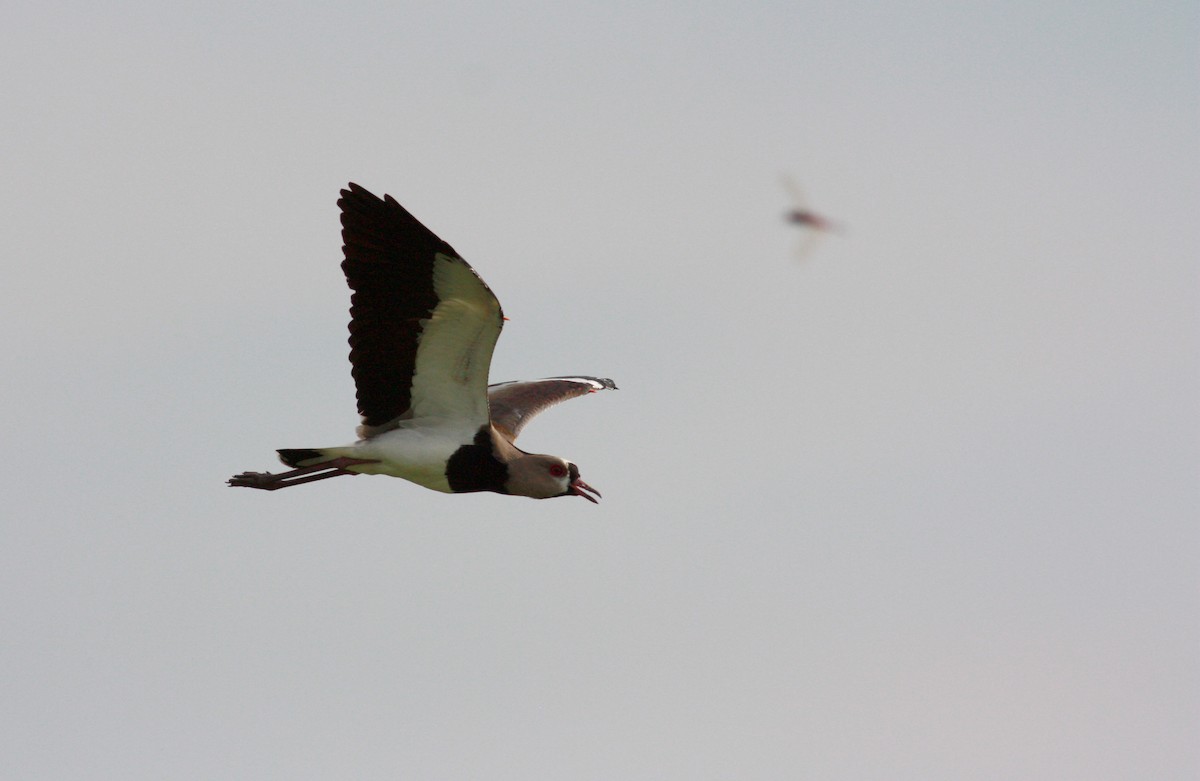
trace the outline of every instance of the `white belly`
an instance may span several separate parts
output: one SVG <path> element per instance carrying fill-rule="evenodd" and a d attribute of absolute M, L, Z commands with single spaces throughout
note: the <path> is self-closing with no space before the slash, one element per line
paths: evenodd
<path fill-rule="evenodd" d="M 353 471 L 365 474 L 382 474 L 405 479 L 431 489 L 443 492 L 451 492 L 445 473 L 447 460 L 462 446 L 472 441 L 475 431 L 467 432 L 460 428 L 410 424 L 356 443 L 353 447 L 352 457 L 376 460 L 380 463 L 359 465 L 349 468 Z"/>

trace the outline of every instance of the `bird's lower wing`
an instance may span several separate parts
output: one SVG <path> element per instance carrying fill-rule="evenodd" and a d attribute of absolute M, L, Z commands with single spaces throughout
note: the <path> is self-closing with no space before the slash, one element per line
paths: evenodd
<path fill-rule="evenodd" d="M 607 389 L 618 389 L 612 379 L 584 376 L 567 377 L 556 377 L 530 381 L 512 381 L 489 386 L 487 392 L 493 425 L 511 440 L 515 440 L 528 421 L 543 410 L 568 399 Z"/>

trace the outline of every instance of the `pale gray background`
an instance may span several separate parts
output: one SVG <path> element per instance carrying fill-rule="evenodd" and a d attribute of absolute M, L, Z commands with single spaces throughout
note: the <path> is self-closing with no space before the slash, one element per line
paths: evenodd
<path fill-rule="evenodd" d="M 475 5 L 436 3 L 52 3 L 3 12 L 2 258 L 0 642 L 0 778 L 24 779 L 1190 779 L 1200 773 L 1197 290 L 1200 136 L 1195 3 L 717 2 Z M 478 267 L 512 316 L 497 351 L 493 380 L 583 372 L 615 377 L 623 390 L 574 401 L 535 421 L 522 443 L 576 460 L 604 502 L 439 495 L 395 479 L 347 478 L 273 494 L 224 488 L 234 471 L 274 468 L 273 449 L 346 443 L 357 423 L 348 364 L 336 194 L 348 180 L 395 195 Z M 814 204 L 850 227 L 799 264 L 779 174 L 802 180 Z"/>

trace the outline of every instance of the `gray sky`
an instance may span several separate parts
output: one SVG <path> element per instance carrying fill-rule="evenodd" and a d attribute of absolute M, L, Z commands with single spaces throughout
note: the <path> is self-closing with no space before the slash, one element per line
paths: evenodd
<path fill-rule="evenodd" d="M 1087 779 L 1193 779 L 1200 773 L 1200 688 L 1198 288 L 1200 165 L 1199 13 L 1193 3 L 720 3 L 475 5 L 438 3 L 259 4 L 59 3 L 8 11 L 0 36 L 4 83 L 1 440 L 7 448 L 0 555 L 0 776 L 16 779 Z M 571 373 L 611 375 L 622 389 L 568 403 L 534 422 L 521 444 L 575 460 L 604 502 L 441 495 L 392 478 L 348 477 L 277 494 L 227 489 L 222 482 L 238 470 L 274 468 L 273 448 L 344 444 L 356 425 L 336 196 L 349 180 L 396 197 L 477 267 L 512 317 L 497 348 L 493 381 Z M 782 173 L 801 180 L 815 207 L 849 226 L 797 263 Z"/>

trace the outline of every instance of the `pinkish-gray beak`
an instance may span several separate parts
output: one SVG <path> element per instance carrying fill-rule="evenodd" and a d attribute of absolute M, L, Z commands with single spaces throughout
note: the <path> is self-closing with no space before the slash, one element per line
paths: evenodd
<path fill-rule="evenodd" d="M 581 497 L 598 504 L 598 500 L 584 491 L 591 492 L 597 497 L 601 496 L 600 492 L 590 486 L 580 479 L 576 477 L 569 485 L 568 490 L 569 494 Z"/>

